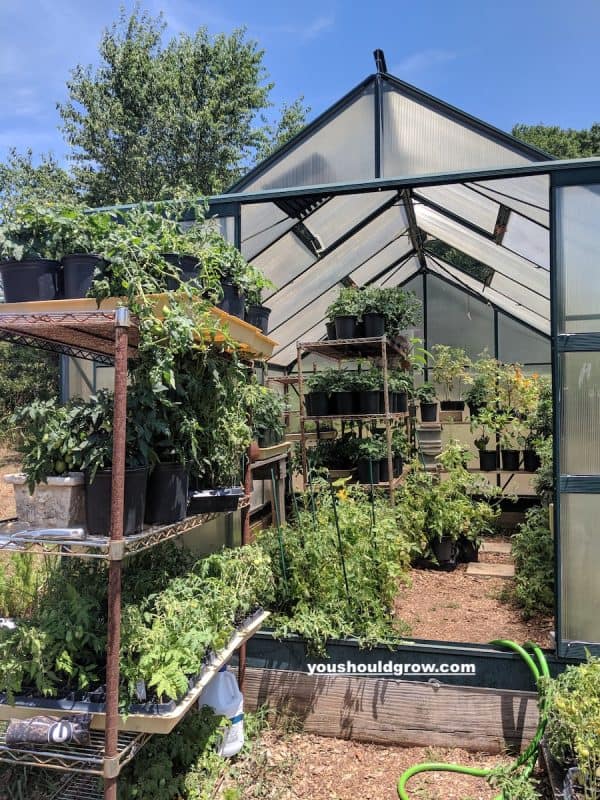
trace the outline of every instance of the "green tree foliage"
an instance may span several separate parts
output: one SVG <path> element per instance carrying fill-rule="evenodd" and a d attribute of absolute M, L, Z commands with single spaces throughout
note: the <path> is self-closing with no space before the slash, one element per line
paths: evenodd
<path fill-rule="evenodd" d="M 256 154 L 263 155 L 291 135 L 304 120 L 301 100 L 284 108 L 280 122 L 273 127 L 265 126 L 261 115 L 270 106 L 269 95 L 274 84 L 266 82 L 263 53 L 241 28 L 212 38 L 204 27 L 192 35 L 182 33 L 164 44 L 165 21 L 136 7 L 130 16 L 123 11 L 118 21 L 103 33 L 99 48 L 100 66 L 76 66 L 68 82 L 69 100 L 59 106 L 66 141 L 73 148 L 74 174 L 93 205 L 155 199 L 178 190 L 207 195 L 224 189 L 240 175 L 241 165 L 251 163 Z"/>
<path fill-rule="evenodd" d="M 76 195 L 74 181 L 50 154 L 41 155 L 38 165 L 34 164 L 33 153 L 30 149 L 21 154 L 14 148 L 10 148 L 6 163 L 0 163 L 0 219 L 4 216 L 3 209 L 12 207 L 27 200 L 48 199 L 60 200 L 64 201 L 74 199 Z"/>
<path fill-rule="evenodd" d="M 563 129 L 558 126 L 541 124 L 529 125 L 518 123 L 512 128 L 512 135 L 523 141 L 532 145 L 559 159 L 565 159 L 591 157 L 600 155 L 600 123 L 593 123 L 589 129 L 576 130 L 571 128 Z"/>
<path fill-rule="evenodd" d="M 6 435 L 6 418 L 16 410 L 36 400 L 48 400 L 58 396 L 58 357 L 54 354 L 26 347 L 0 342 L 0 434 Z"/>

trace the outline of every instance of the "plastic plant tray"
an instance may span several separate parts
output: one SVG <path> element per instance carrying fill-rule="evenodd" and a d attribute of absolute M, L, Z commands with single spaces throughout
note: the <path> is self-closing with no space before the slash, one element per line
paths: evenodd
<path fill-rule="evenodd" d="M 261 461 L 270 459 L 278 455 L 288 452 L 292 446 L 292 441 L 282 441 L 275 445 L 259 448 L 256 461 Z"/>
<path fill-rule="evenodd" d="M 261 609 L 254 613 L 243 622 L 232 636 L 225 648 L 213 655 L 190 686 L 188 693 L 177 703 L 173 701 L 164 704 L 152 703 L 131 705 L 127 713 L 120 718 L 119 730 L 123 731 L 156 734 L 168 734 L 177 725 L 198 699 L 201 693 L 223 665 L 227 663 L 238 648 L 258 631 L 270 613 Z M 91 730 L 103 730 L 105 723 L 104 704 L 63 699 L 16 697 L 14 704 L 7 704 L 6 695 L 0 698 L 0 719 L 5 720 L 19 718 L 24 719 L 42 714 L 57 715 L 92 713 Z"/>

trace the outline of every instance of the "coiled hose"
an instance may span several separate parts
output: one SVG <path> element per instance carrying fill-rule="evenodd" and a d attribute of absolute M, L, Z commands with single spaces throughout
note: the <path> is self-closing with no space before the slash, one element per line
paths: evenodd
<path fill-rule="evenodd" d="M 400 776 L 397 785 L 397 792 L 400 800 L 410 800 L 406 787 L 409 780 L 417 774 L 430 771 L 459 773 L 481 778 L 487 778 L 493 773 L 492 769 L 466 767 L 461 765 L 431 762 L 424 762 L 411 767 Z M 550 677 L 547 661 L 541 649 L 536 644 L 528 643 L 524 647 L 512 641 L 508 640 L 493 640 L 491 644 L 507 647 L 520 655 L 529 668 L 535 680 L 536 684 L 541 676 Z M 534 769 L 537 757 L 537 750 L 545 729 L 547 718 L 547 710 L 545 706 L 545 700 L 541 702 L 539 720 L 536 732 L 528 747 L 521 753 L 513 766 L 512 771 L 525 766 L 525 773 L 528 778 Z M 503 800 L 504 796 L 502 792 L 495 800 Z M 529 647 L 533 653 L 533 657 L 527 651 L 525 647 Z"/>

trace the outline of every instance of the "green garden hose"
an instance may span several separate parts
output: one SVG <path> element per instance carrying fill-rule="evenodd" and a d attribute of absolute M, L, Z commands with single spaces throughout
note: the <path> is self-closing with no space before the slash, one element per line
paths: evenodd
<path fill-rule="evenodd" d="M 406 787 L 409 780 L 417 774 L 430 771 L 459 773 L 481 778 L 487 778 L 493 773 L 493 769 L 474 768 L 453 764 L 426 762 L 415 765 L 404 772 L 400 777 L 397 784 L 397 792 L 400 800 L 410 800 Z M 541 675 L 550 677 L 548 666 L 542 650 L 535 644 L 527 643 L 524 647 L 509 640 L 496 640 L 491 643 L 507 647 L 520 655 L 528 666 L 537 684 Z M 525 765 L 525 774 L 529 777 L 535 766 L 537 755 L 537 749 L 545 729 L 547 717 L 547 711 L 544 700 L 542 700 L 538 725 L 534 737 L 527 748 L 519 757 L 511 769 L 515 770 Z M 534 658 L 526 651 L 525 647 L 529 647 L 533 654 Z M 504 795 L 500 794 L 495 800 L 503 800 Z"/>

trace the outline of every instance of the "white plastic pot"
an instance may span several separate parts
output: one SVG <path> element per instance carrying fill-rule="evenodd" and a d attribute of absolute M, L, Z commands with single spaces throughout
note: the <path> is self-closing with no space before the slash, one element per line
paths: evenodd
<path fill-rule="evenodd" d="M 17 516 L 20 521 L 37 528 L 62 528 L 77 527 L 83 525 L 85 518 L 85 490 L 83 473 L 73 472 L 64 477 L 49 477 L 47 483 L 37 484 L 32 495 L 30 494 L 25 475 L 21 473 L 4 475 L 5 482 L 13 485 Z"/>

